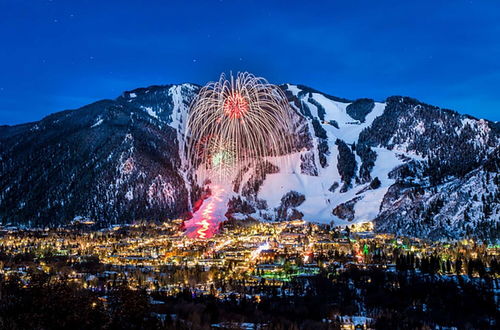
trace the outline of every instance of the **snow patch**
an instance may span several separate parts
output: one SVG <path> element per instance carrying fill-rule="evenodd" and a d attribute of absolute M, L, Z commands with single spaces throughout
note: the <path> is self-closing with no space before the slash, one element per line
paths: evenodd
<path fill-rule="evenodd" d="M 157 113 L 154 111 L 152 107 L 142 107 L 142 109 L 146 111 L 150 116 L 155 118 L 157 119 L 159 118 Z"/>
<path fill-rule="evenodd" d="M 94 128 L 102 124 L 103 123 L 103 119 L 99 116 L 95 122 L 91 127 L 92 128 Z"/>
<path fill-rule="evenodd" d="M 133 189 L 131 188 L 126 192 L 125 197 L 126 199 L 130 201 L 131 200 L 133 199 Z"/>

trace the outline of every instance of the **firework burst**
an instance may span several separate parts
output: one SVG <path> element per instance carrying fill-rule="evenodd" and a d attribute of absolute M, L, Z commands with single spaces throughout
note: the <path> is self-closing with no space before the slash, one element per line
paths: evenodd
<path fill-rule="evenodd" d="M 202 172 L 201 175 L 212 180 L 226 180 L 234 174 L 240 166 L 251 165 L 266 157 L 270 157 L 284 155 L 290 152 L 290 144 L 289 139 L 292 128 L 289 105 L 286 97 L 279 87 L 269 84 L 265 79 L 256 77 L 248 73 L 238 73 L 235 79 L 232 75 L 228 80 L 223 73 L 218 81 L 210 83 L 203 87 L 191 105 L 189 112 L 186 129 L 188 158 L 192 166 Z"/>

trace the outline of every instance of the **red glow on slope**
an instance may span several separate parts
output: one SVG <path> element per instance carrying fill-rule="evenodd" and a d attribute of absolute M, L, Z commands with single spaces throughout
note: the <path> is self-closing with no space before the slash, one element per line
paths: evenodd
<path fill-rule="evenodd" d="M 206 239 L 206 232 L 210 227 L 210 223 L 205 219 L 201 220 L 203 221 L 196 223 L 202 226 L 203 227 L 199 229 L 195 232 L 198 234 L 198 238 L 204 239 L 205 237 Z"/>
<path fill-rule="evenodd" d="M 215 186 L 211 187 L 212 195 L 205 199 L 200 208 L 194 213 L 193 218 L 185 223 L 186 229 L 186 235 L 191 238 L 205 239 L 213 236 L 216 232 L 220 224 L 225 218 L 224 214 L 227 207 L 227 202 L 221 197 L 224 191 L 221 187 Z"/>
<path fill-rule="evenodd" d="M 236 92 L 232 92 L 226 99 L 223 106 L 224 114 L 232 119 L 240 119 L 248 112 L 249 108 L 249 102 L 240 93 Z"/>

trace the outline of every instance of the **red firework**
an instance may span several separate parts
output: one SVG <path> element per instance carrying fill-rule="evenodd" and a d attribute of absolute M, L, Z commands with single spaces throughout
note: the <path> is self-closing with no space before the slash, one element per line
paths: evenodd
<path fill-rule="evenodd" d="M 232 119 L 240 119 L 245 116 L 249 109 L 249 102 L 244 96 L 237 92 L 232 92 L 226 99 L 223 106 L 224 114 Z"/>

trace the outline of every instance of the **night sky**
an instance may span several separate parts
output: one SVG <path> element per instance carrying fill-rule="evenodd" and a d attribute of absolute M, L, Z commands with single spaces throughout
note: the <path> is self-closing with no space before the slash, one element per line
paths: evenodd
<path fill-rule="evenodd" d="M 500 1 L 423 1 L 239 1 L 85 1 L 0 0 L 0 124 L 14 124 L 37 120 L 56 111 L 76 108 L 100 99 L 117 97 L 122 91 L 157 84 L 192 82 L 200 84 L 217 79 L 221 71 L 249 71 L 277 84 L 286 82 L 304 84 L 333 95 L 349 98 L 367 97 L 382 100 L 391 95 L 409 95 L 427 103 L 494 120 L 500 120 Z"/>

